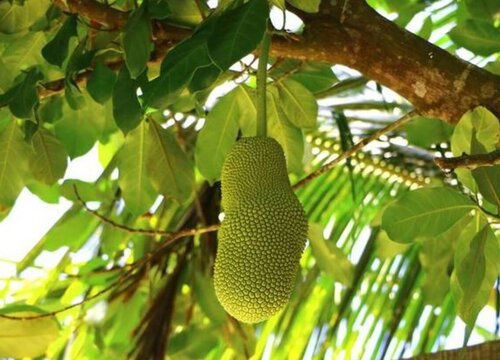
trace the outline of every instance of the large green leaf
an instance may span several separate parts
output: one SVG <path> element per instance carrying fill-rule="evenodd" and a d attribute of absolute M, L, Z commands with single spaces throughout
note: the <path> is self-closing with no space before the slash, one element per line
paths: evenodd
<path fill-rule="evenodd" d="M 441 120 L 435 118 L 421 117 L 420 116 L 414 118 L 408 123 L 405 126 L 408 141 L 412 144 L 422 147 L 428 147 L 431 145 L 449 141 L 450 137 L 453 132 L 453 127 Z"/>
<path fill-rule="evenodd" d="M 466 216 L 455 223 L 451 228 L 440 235 L 428 238 L 421 238 L 419 242 L 421 246 L 419 252 L 419 260 L 422 267 L 426 274 L 423 282 L 422 289 L 426 303 L 438 306 L 442 303 L 449 291 L 449 269 L 450 265 L 453 261 L 454 254 L 457 241 L 464 228 L 471 220 L 471 216 Z"/>
<path fill-rule="evenodd" d="M 311 93 L 317 93 L 329 89 L 337 79 L 331 68 L 330 64 L 309 61 L 302 65 L 299 72 L 295 73 L 290 76 L 290 79 L 294 80 L 300 83 L 308 89 Z"/>
<path fill-rule="evenodd" d="M 171 50 L 167 54 L 162 62 L 160 76 L 149 83 L 143 88 L 145 103 L 149 106 L 157 108 L 163 108 L 169 105 L 175 101 L 182 90 L 191 80 L 197 69 L 204 67 L 209 67 L 213 63 L 208 54 L 207 39 L 212 32 L 215 21 L 211 18 L 204 23 L 191 37 L 178 44 Z"/>
<path fill-rule="evenodd" d="M 500 125 L 499 120 L 494 114 L 484 107 L 479 106 L 465 113 L 461 118 L 459 122 L 456 126 L 451 139 L 451 148 L 454 156 L 459 156 L 463 154 L 473 154 L 473 138 L 475 138 L 485 149 L 488 152 L 495 150 L 496 145 L 500 140 Z"/>
<path fill-rule="evenodd" d="M 308 239 L 310 240 L 311 245 L 314 256 L 319 267 L 328 275 L 337 281 L 347 286 L 351 286 L 354 275 L 354 267 L 352 264 L 342 252 L 342 251 L 329 241 L 325 241 L 323 234 L 323 229 L 320 224 L 309 223 Z"/>
<path fill-rule="evenodd" d="M 87 85 L 87 89 L 91 97 L 98 103 L 103 104 L 107 102 L 111 97 L 113 93 L 113 89 L 117 78 L 114 72 L 101 62 L 101 61 L 97 61 L 95 68 L 91 76 L 88 81 Z"/>
<path fill-rule="evenodd" d="M 459 24 L 454 28 L 453 28 L 449 34 L 450 38 L 458 45 L 463 47 L 479 55 L 488 56 L 500 50 L 500 29 L 496 27 L 490 22 L 478 19 L 468 19 L 464 22 Z"/>
<path fill-rule="evenodd" d="M 44 16 L 51 3 L 51 0 L 25 0 L 21 6 L 19 1 L 2 1 L 0 4 L 0 33 L 4 33 L 8 34 L 17 33 L 27 29 L 43 16 Z"/>
<path fill-rule="evenodd" d="M 23 134 L 17 125 L 15 121 L 11 120 L 8 125 L 0 133 L 0 208 L 8 208 L 13 205 L 19 193 L 24 186 L 28 175 L 28 160 L 30 153 L 30 148 L 23 138 Z"/>
<path fill-rule="evenodd" d="M 86 106 L 78 110 L 74 110 L 65 102 L 63 106 L 62 118 L 54 124 L 55 128 L 55 133 L 58 139 L 63 143 L 68 154 L 72 159 L 88 152 L 93 146 L 97 140 L 101 137 L 105 123 L 104 107 L 96 103 L 86 94 L 84 94 L 84 99 Z"/>
<path fill-rule="evenodd" d="M 475 17 L 480 18 L 486 19 L 493 22 L 500 12 L 500 2 L 497 0 L 466 0 L 462 3 L 464 3 L 466 7 L 468 12 Z"/>
<path fill-rule="evenodd" d="M 198 135 L 196 143 L 196 164 L 200 171 L 211 184 L 220 179 L 221 172 L 223 163 L 228 152 L 236 140 L 239 127 L 238 120 L 242 111 L 239 105 L 239 97 L 244 96 L 239 90 L 234 90 L 220 98 L 207 116 L 205 124 Z"/>
<path fill-rule="evenodd" d="M 214 30 L 208 41 L 208 47 L 211 58 L 220 69 L 225 70 L 237 61 L 255 49 L 260 42 L 266 30 L 267 22 L 269 15 L 269 6 L 267 0 L 250 0 L 249 2 L 239 7 L 225 12 L 217 18 Z"/>
<path fill-rule="evenodd" d="M 62 67 L 63 62 L 67 56 L 68 52 L 69 44 L 71 37 L 77 36 L 77 15 L 73 15 L 68 17 L 57 33 L 54 38 L 45 45 L 42 50 L 43 57 L 50 63 Z"/>
<path fill-rule="evenodd" d="M 143 116 L 142 108 L 137 96 L 137 90 L 139 86 L 138 82 L 132 78 L 126 66 L 122 66 L 115 84 L 112 95 L 113 113 L 114 118 L 117 125 L 125 134 L 135 128 L 140 122 Z"/>
<path fill-rule="evenodd" d="M 126 136 L 124 146 L 119 150 L 118 157 L 118 167 L 120 172 L 119 183 L 120 188 L 127 207 L 133 214 L 140 215 L 146 212 L 153 204 L 156 198 L 156 193 L 151 181 L 147 173 L 148 150 L 150 145 L 150 140 L 146 122 L 142 122 L 138 127 L 133 130 Z"/>
<path fill-rule="evenodd" d="M 315 98 L 310 91 L 298 82 L 290 79 L 286 79 L 278 83 L 278 86 L 280 102 L 281 107 L 291 123 L 297 127 L 304 128 L 313 128 L 316 126 L 318 109 L 318 105 Z"/>
<path fill-rule="evenodd" d="M 268 103 L 267 108 L 267 122 L 268 136 L 272 137 L 278 141 L 283 149 L 287 160 L 287 167 L 291 172 L 300 173 L 303 171 L 304 141 L 303 135 L 301 129 L 291 124 L 288 119 L 279 106 L 280 99 L 275 88 L 269 88 L 267 99 Z"/>
<path fill-rule="evenodd" d="M 387 232 L 391 239 L 398 242 L 407 243 L 411 242 L 420 237 L 430 237 L 439 235 L 451 227 L 457 221 L 475 208 L 475 204 L 465 196 L 454 190 L 446 187 L 436 187 L 432 188 L 423 188 L 408 192 L 388 206 L 385 210 L 382 219 L 382 228 Z"/>
<path fill-rule="evenodd" d="M 124 29 L 122 40 L 126 64 L 129 70 L 131 78 L 135 79 L 145 71 L 152 45 L 151 44 L 151 25 L 149 17 L 146 11 L 145 2 L 140 7 L 131 14 Z"/>
<path fill-rule="evenodd" d="M 46 43 L 46 34 L 43 32 L 28 32 L 23 36 L 8 45 L 2 53 L 1 57 L 0 68 L 2 72 L 2 78 L 0 81 L 0 85 L 10 87 L 21 70 L 26 70 L 31 67 L 36 65 L 40 67 L 42 65 L 41 69 L 45 73 L 43 65 L 46 63 L 41 54 L 41 49 Z"/>
<path fill-rule="evenodd" d="M 57 339 L 59 335 L 59 325 L 54 315 L 40 318 L 28 320 L 16 319 L 0 318 L 0 357 L 4 357 L 23 358 L 28 357 L 33 358 L 43 355 L 46 351 L 49 345 Z M 9 309 L 0 309 L 0 313 L 15 317 L 26 317 L 39 315 L 40 311 L 6 311 Z"/>
<path fill-rule="evenodd" d="M 484 198 L 496 206 L 500 209 L 500 165 L 494 165 L 496 166 L 482 167 L 472 170 L 472 175 L 478 187 L 479 191 Z"/>
<path fill-rule="evenodd" d="M 42 128 L 36 131 L 32 138 L 34 153 L 30 160 L 30 165 L 34 178 L 47 185 L 51 185 L 64 176 L 67 165 L 67 153 L 63 145 L 58 138 L 48 131 Z"/>
<path fill-rule="evenodd" d="M 497 144 L 500 140 L 500 123 L 496 116 L 487 109 L 483 107 L 477 107 L 472 110 L 465 113 L 461 118 L 454 130 L 451 140 L 451 149 L 454 156 L 459 156 L 463 154 L 474 154 L 478 153 L 478 148 L 481 148 L 482 152 L 490 152 L 495 150 Z M 476 191 L 476 185 L 469 169 L 456 169 L 455 171 L 460 181 L 470 189 Z M 474 145 L 479 144 L 480 146 Z"/>
<path fill-rule="evenodd" d="M 256 135 L 256 121 L 257 117 L 256 98 L 255 90 L 249 87 L 244 85 L 240 85 L 234 90 L 240 93 L 238 96 L 239 108 L 243 110 L 239 118 L 239 125 L 241 129 L 243 136 L 249 137 Z"/>
<path fill-rule="evenodd" d="M 472 328 L 479 312 L 487 303 L 489 295 L 497 277 L 500 266 L 500 249 L 498 239 L 482 214 L 478 213 L 474 220 L 467 225 L 458 239 L 457 248 L 455 255 L 455 265 L 451 283 L 452 293 L 460 316 L 470 328 Z"/>
<path fill-rule="evenodd" d="M 37 82 L 42 79 L 42 75 L 37 68 L 33 68 L 26 73 L 22 82 L 17 85 L 14 90 L 13 97 L 10 101 L 9 108 L 14 115 L 19 118 L 27 119 L 33 116 L 33 109 L 38 102 Z"/>
<path fill-rule="evenodd" d="M 184 202 L 192 195 L 194 188 L 194 168 L 192 163 L 180 147 L 175 138 L 170 132 L 164 129 L 155 121 L 151 119 L 149 122 L 149 127 L 148 136 L 150 139 L 148 166 L 148 170 L 149 176 L 156 190 L 168 197 L 172 197 L 180 202 Z"/>
<path fill-rule="evenodd" d="M 194 274 L 194 283 L 193 290 L 199 304 L 204 313 L 207 315 L 214 324 L 219 325 L 224 323 L 228 317 L 225 311 L 220 304 L 216 296 L 212 277 L 207 275 L 200 271 L 196 271 Z"/>

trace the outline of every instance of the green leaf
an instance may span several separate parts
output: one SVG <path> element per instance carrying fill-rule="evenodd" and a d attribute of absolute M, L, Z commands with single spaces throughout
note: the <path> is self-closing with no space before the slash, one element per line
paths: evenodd
<path fill-rule="evenodd" d="M 88 239 L 95 230 L 99 224 L 99 219 L 79 207 L 74 206 L 73 208 L 69 209 L 47 233 L 43 237 L 39 243 L 43 250 L 51 251 L 55 251 L 66 245 L 72 251 L 78 250 Z M 32 249 L 36 249 L 38 245 L 37 246 Z"/>
<path fill-rule="evenodd" d="M 291 75 L 289 78 L 300 83 L 307 88 L 310 92 L 314 93 L 318 93 L 326 90 L 330 88 L 337 79 L 331 68 L 330 64 L 321 63 L 309 61 L 302 66 L 300 71 Z"/>
<path fill-rule="evenodd" d="M 166 18 L 170 15 L 171 15 L 171 11 L 168 3 L 167 0 L 148 0 L 147 3 L 147 11 L 149 16 L 154 19 L 161 20 L 165 19 Z"/>
<path fill-rule="evenodd" d="M 157 195 L 150 179 L 147 173 L 148 150 L 150 145 L 150 140 L 146 122 L 142 121 L 140 125 L 129 133 L 126 137 L 123 145 L 118 154 L 118 168 L 120 173 L 119 184 L 126 206 L 133 214 L 138 216 L 146 212 L 153 204 Z"/>
<path fill-rule="evenodd" d="M 421 246 L 418 254 L 420 263 L 425 273 L 424 281 L 422 290 L 426 303 L 438 306 L 442 303 L 449 291 L 449 269 L 452 262 L 457 240 L 464 228 L 471 220 L 471 216 L 465 216 L 454 224 L 451 228 L 438 236 L 426 238 L 421 238 L 419 242 Z"/>
<path fill-rule="evenodd" d="M 210 67 L 213 63 L 208 54 L 207 39 L 211 34 L 214 26 L 215 20 L 211 17 L 189 38 L 176 45 L 173 49 L 169 51 L 162 62 L 161 67 L 160 76 L 149 83 L 143 88 L 145 104 L 160 109 L 169 105 L 175 101 L 185 85 L 189 83 L 198 69 L 205 67 Z M 200 88 L 196 84 L 192 84 L 195 89 Z M 203 86 L 207 86 L 206 82 Z"/>
<path fill-rule="evenodd" d="M 500 266 L 500 247 L 493 231 L 482 214 L 478 213 L 474 220 L 467 225 L 464 229 L 458 240 L 455 256 L 455 265 L 451 282 L 452 292 L 457 308 L 459 315 L 470 328 L 472 328 L 479 312 L 486 304 L 498 274 L 498 270 Z"/>
<path fill-rule="evenodd" d="M 128 69 L 124 66 L 122 66 L 113 90 L 112 98 L 113 106 L 113 116 L 117 125 L 125 134 L 133 129 L 141 122 L 143 115 L 142 107 L 137 97 L 137 92 L 138 84 L 136 80 L 131 79 Z"/>
<path fill-rule="evenodd" d="M 228 317 L 226 313 L 218 301 L 216 296 L 212 277 L 206 275 L 200 271 L 196 271 L 194 275 L 194 284 L 193 288 L 196 299 L 200 307 L 215 325 L 219 325 L 224 323 Z"/>
<path fill-rule="evenodd" d="M 240 128 L 242 132 L 243 136 L 249 137 L 251 136 L 255 136 L 256 132 L 256 121 L 257 117 L 256 100 L 256 96 L 255 91 L 256 90 L 244 85 L 239 85 L 234 91 L 239 93 L 238 96 L 238 103 L 241 110 L 239 119 L 238 119 Z"/>
<path fill-rule="evenodd" d="M 423 38 L 423 39 L 428 40 L 432 34 L 433 30 L 433 22 L 431 17 L 427 17 L 423 22 L 421 28 L 418 30 L 417 35 L 418 35 Z"/>
<path fill-rule="evenodd" d="M 465 0 L 464 3 L 468 11 L 473 17 L 485 19 L 493 22 L 500 12 L 500 2 L 497 0 Z"/>
<path fill-rule="evenodd" d="M 297 8 L 306 12 L 311 13 L 315 13 L 319 11 L 320 0 L 286 0 L 288 3 Z"/>
<path fill-rule="evenodd" d="M 18 33 L 27 29 L 42 17 L 43 17 L 51 4 L 51 0 L 25 0 L 23 5 L 19 5 L 17 2 L 7 1 L 2 1 L 0 4 L 0 33 L 11 34 Z"/>
<path fill-rule="evenodd" d="M 114 183 L 112 182 L 105 181 L 97 183 L 84 181 L 76 179 L 67 179 L 60 186 L 60 192 L 62 196 L 71 201 L 75 202 L 79 201 L 75 193 L 75 188 L 76 186 L 79 196 L 86 201 L 95 201 L 104 202 L 110 200 L 114 197 L 115 187 Z"/>
<path fill-rule="evenodd" d="M 138 78 L 140 74 L 142 74 L 146 68 L 152 46 L 151 41 L 151 25 L 149 17 L 146 11 L 145 3 L 142 5 L 131 14 L 123 31 L 123 36 L 122 40 L 126 65 L 129 70 L 131 78 L 134 79 Z"/>
<path fill-rule="evenodd" d="M 497 144 L 500 140 L 500 123 L 498 118 L 486 108 L 479 106 L 465 113 L 461 118 L 459 122 L 456 126 L 451 141 L 451 147 L 454 156 L 459 156 L 464 153 L 469 154 L 474 154 L 473 149 L 473 137 L 484 147 L 484 152 L 490 152 L 495 150 Z"/>
<path fill-rule="evenodd" d="M 0 133 L 0 164 L 0 208 L 8 208 L 13 205 L 19 193 L 24 186 L 28 173 L 28 160 L 31 150 L 27 143 L 23 140 L 23 135 L 16 122 L 11 120 L 8 126 L 3 129 Z"/>
<path fill-rule="evenodd" d="M 94 145 L 97 140 L 101 137 L 105 123 L 105 118 L 104 107 L 94 102 L 86 93 L 82 94 L 86 104 L 81 110 L 75 110 L 66 103 L 63 106 L 62 118 L 54 124 L 55 134 L 58 139 L 63 143 L 66 150 L 71 159 L 78 157 L 88 152 Z"/>
<path fill-rule="evenodd" d="M 490 152 L 495 150 L 497 144 L 500 140 L 500 124 L 496 116 L 484 107 L 476 107 L 463 115 L 456 126 L 451 139 L 451 149 L 454 156 L 459 156 L 463 154 L 477 154 L 479 147 L 473 145 L 478 142 L 484 149 L 480 152 Z M 456 169 L 455 171 L 460 181 L 470 189 L 476 192 L 476 185 L 469 169 Z"/>
<path fill-rule="evenodd" d="M 267 20 L 269 16 L 269 6 L 267 0 L 250 0 L 249 2 L 241 6 L 225 12 L 216 19 L 215 29 L 208 40 L 208 47 L 211 58 L 220 69 L 226 70 L 237 61 L 255 49 L 261 41 L 267 26 Z"/>
<path fill-rule="evenodd" d="M 43 355 L 46 351 L 49 345 L 57 339 L 59 335 L 59 325 L 54 315 L 41 318 L 28 320 L 19 320 L 3 318 L 0 317 L 0 357 L 7 357 L 20 358 L 29 357 L 33 358 Z M 0 310 L 4 314 L 16 317 L 27 317 L 41 314 L 39 311 L 2 311 L 7 309 Z"/>
<path fill-rule="evenodd" d="M 318 109 L 318 105 L 315 98 L 309 90 L 299 83 L 290 79 L 286 79 L 277 84 L 277 86 L 279 91 L 280 105 L 286 115 L 292 124 L 300 128 L 313 128 L 316 126 Z"/>
<path fill-rule="evenodd" d="M 113 71 L 106 66 L 100 61 L 97 61 L 95 68 L 92 74 L 87 83 L 87 89 L 91 97 L 97 102 L 101 104 L 105 103 L 111 98 L 117 77 Z"/>
<path fill-rule="evenodd" d="M 43 201 L 50 204 L 58 204 L 60 197 L 60 189 L 59 184 L 55 183 L 50 186 L 44 184 L 34 179 L 31 179 L 27 182 L 26 187 L 31 193 L 35 195 Z"/>
<path fill-rule="evenodd" d="M 500 209 L 500 168 L 499 164 L 494 166 L 482 167 L 472 170 L 472 175 L 478 187 L 478 189 L 482 196 L 488 201 L 493 204 Z"/>
<path fill-rule="evenodd" d="M 167 197 L 171 197 L 182 203 L 192 195 L 194 187 L 194 167 L 190 160 L 182 150 L 172 134 L 163 128 L 153 120 L 149 120 L 149 126 L 148 126 L 150 141 L 148 165 L 148 170 L 149 176 L 156 190 Z"/>
<path fill-rule="evenodd" d="M 66 20 L 57 33 L 54 38 L 45 45 L 42 50 L 42 54 L 47 61 L 52 64 L 62 67 L 63 62 L 67 56 L 68 52 L 69 44 L 71 37 L 77 36 L 77 15 L 70 15 Z"/>
<path fill-rule="evenodd" d="M 267 108 L 267 126 L 268 136 L 269 136 L 277 140 L 283 148 L 287 162 L 287 167 L 290 172 L 299 173 L 303 172 L 303 165 L 302 161 L 304 154 L 304 139 L 301 129 L 298 128 L 290 123 L 287 117 L 283 112 L 279 105 L 280 100 L 275 88 L 270 88 L 267 95 L 267 99 L 268 103 Z"/>
<path fill-rule="evenodd" d="M 240 91 L 234 90 L 222 97 L 218 101 L 208 114 L 206 120 L 205 124 L 202 129 L 198 134 L 196 145 L 196 164 L 203 176 L 212 184 L 220 179 L 222 166 L 227 154 L 235 142 L 237 137 L 239 128 L 238 121 L 241 111 L 238 98 L 243 95 Z"/>
<path fill-rule="evenodd" d="M 203 21 L 203 17 L 200 11 L 200 5 L 203 12 L 208 9 L 204 2 L 198 2 L 195 0 L 167 0 L 171 12 L 171 16 L 168 17 L 168 20 L 177 24 L 182 25 L 189 27 L 193 27 L 197 25 Z"/>
<path fill-rule="evenodd" d="M 375 252 L 376 256 L 383 260 L 389 259 L 394 257 L 399 254 L 402 254 L 407 251 L 410 246 L 409 244 L 402 244 L 391 240 L 385 231 L 381 230 L 378 235 L 375 244 Z"/>
<path fill-rule="evenodd" d="M 448 229 L 456 222 L 475 208 L 475 204 L 465 196 L 454 190 L 446 187 L 435 187 L 433 188 L 423 188 L 408 192 L 387 206 L 383 214 L 382 221 L 382 227 L 393 241 L 404 243 L 408 243 L 413 241 L 420 237 L 430 237 L 439 235 Z"/>
<path fill-rule="evenodd" d="M 16 77 L 18 76 L 20 71 L 29 69 L 34 66 L 40 67 L 44 74 L 48 74 L 48 72 L 44 65 L 48 65 L 41 54 L 41 49 L 46 43 L 46 36 L 44 32 L 28 32 L 17 40 L 9 44 L 1 54 L 0 69 L 2 72 L 2 76 L 0 83 L 3 88 L 12 86 Z"/>
<path fill-rule="evenodd" d="M 42 123 L 54 123 L 62 117 L 63 102 L 63 96 L 51 96 L 41 100 L 39 105 L 36 110 L 37 110 L 38 119 Z"/>
<path fill-rule="evenodd" d="M 323 234 L 323 229 L 320 224 L 309 223 L 308 237 L 311 245 L 313 254 L 319 267 L 329 276 L 349 287 L 352 283 L 354 275 L 354 267 L 341 250 L 334 245 L 331 241 L 325 241 Z"/>
<path fill-rule="evenodd" d="M 33 114 L 33 109 L 38 102 L 37 82 L 42 79 L 42 75 L 37 68 L 33 68 L 26 73 L 22 82 L 16 86 L 13 96 L 9 104 L 9 108 L 14 115 L 19 118 L 26 119 L 30 118 Z"/>
<path fill-rule="evenodd" d="M 434 144 L 449 141 L 454 128 L 450 125 L 439 119 L 419 116 L 414 118 L 408 123 L 405 126 L 408 142 L 414 145 L 426 148 Z"/>
<path fill-rule="evenodd" d="M 460 23 L 454 28 L 453 28 L 449 34 L 450 38 L 459 46 L 461 46 L 479 55 L 488 56 L 500 50 L 500 28 L 496 28 L 493 24 L 487 21 L 476 19 L 467 19 L 464 23 Z"/>
<path fill-rule="evenodd" d="M 51 185 L 64 176 L 67 165 L 67 156 L 68 156 L 63 144 L 51 133 L 43 128 L 39 128 L 32 137 L 32 141 L 34 152 L 34 156 L 31 157 L 30 162 L 31 170 L 35 179 L 47 185 Z"/>

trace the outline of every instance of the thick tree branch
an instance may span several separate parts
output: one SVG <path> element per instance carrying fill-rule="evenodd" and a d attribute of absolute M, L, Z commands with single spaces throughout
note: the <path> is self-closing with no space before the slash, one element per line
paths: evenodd
<path fill-rule="evenodd" d="M 492 166 L 500 164 L 500 150 L 497 150 L 490 153 L 482 154 L 469 155 L 465 154 L 457 157 L 445 158 L 437 158 L 433 161 L 444 171 L 452 171 L 457 168 L 475 169 L 479 167 L 488 166 Z"/>
<path fill-rule="evenodd" d="M 500 341 L 496 340 L 468 347 L 464 349 L 456 349 L 421 355 L 406 359 L 409 360 L 472 360 L 478 359 L 485 360 L 494 360 L 498 359 L 498 354 L 500 354 Z"/>
<path fill-rule="evenodd" d="M 306 24 L 304 35 L 300 40 L 274 39 L 271 51 L 272 56 L 323 61 L 335 64 L 343 64 L 361 72 L 370 78 L 394 90 L 411 102 L 419 112 L 425 115 L 437 117 L 451 123 L 456 123 L 464 112 L 478 105 L 483 105 L 500 117 L 500 76 L 495 75 L 457 58 L 440 48 L 409 32 L 402 29 L 373 10 L 362 0 L 350 0 L 336 5 L 324 6 L 319 14 L 301 14 Z M 128 14 L 104 5 L 93 0 L 68 0 L 69 11 L 89 18 L 108 27 L 119 29 L 125 24 Z M 154 55 L 155 60 L 161 59 L 171 46 L 190 35 L 189 30 L 156 23 L 154 37 L 156 47 Z"/>

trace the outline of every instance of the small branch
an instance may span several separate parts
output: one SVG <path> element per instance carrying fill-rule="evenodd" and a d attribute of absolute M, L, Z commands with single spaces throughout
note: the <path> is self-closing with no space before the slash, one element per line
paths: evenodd
<path fill-rule="evenodd" d="M 88 297 L 83 300 L 73 304 L 64 307 L 57 310 L 46 313 L 34 315 L 26 316 L 15 316 L 3 314 L 0 314 L 0 318 L 8 319 L 13 320 L 34 320 L 42 318 L 51 317 L 63 312 L 67 311 L 73 308 L 83 305 L 83 304 L 95 299 L 108 292 L 128 279 L 131 275 L 130 270 L 124 274 L 115 282 L 106 287 L 95 294 Z"/>
<path fill-rule="evenodd" d="M 207 227 L 202 228 L 190 229 L 186 229 L 175 232 L 151 229 L 134 228 L 121 224 L 117 223 L 110 219 L 100 214 L 96 211 L 89 208 L 85 202 L 81 197 L 77 189 L 76 185 L 73 186 L 75 195 L 86 211 L 98 218 L 103 222 L 111 226 L 130 233 L 140 234 L 148 236 L 164 236 L 170 238 L 170 240 L 175 240 L 179 238 L 187 236 L 191 236 L 208 232 L 215 231 L 219 228 L 219 224 L 211 225 Z"/>
<path fill-rule="evenodd" d="M 336 158 L 310 174 L 292 186 L 294 190 L 295 190 L 303 186 L 319 176 L 325 173 L 331 169 L 342 161 L 348 158 L 354 154 L 362 149 L 363 147 L 376 140 L 382 135 L 392 131 L 406 123 L 414 117 L 418 115 L 418 112 L 414 110 L 408 113 L 401 118 L 397 120 L 385 127 L 375 132 L 371 135 L 365 138 L 356 144 L 348 150 L 342 153 Z"/>
<path fill-rule="evenodd" d="M 492 166 L 500 164 L 500 150 L 496 150 L 490 153 L 482 154 L 478 154 L 470 155 L 464 154 L 460 156 L 456 157 L 446 158 L 437 158 L 433 160 L 443 171 L 448 172 L 452 171 L 457 168 L 464 168 L 472 170 L 479 167 L 488 166 Z"/>

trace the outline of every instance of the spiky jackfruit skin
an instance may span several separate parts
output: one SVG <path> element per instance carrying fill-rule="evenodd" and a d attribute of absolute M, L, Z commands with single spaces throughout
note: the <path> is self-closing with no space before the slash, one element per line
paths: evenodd
<path fill-rule="evenodd" d="M 287 174 L 285 157 L 281 146 L 272 138 L 259 137 L 243 138 L 236 143 L 228 154 L 222 170 L 222 204 L 225 214 L 218 236 L 218 247 L 214 272 L 214 280 L 216 295 L 226 311 L 238 320 L 248 323 L 260 322 L 272 316 L 285 306 L 291 294 L 299 263 L 305 244 L 307 232 L 307 220 L 302 206 L 292 190 Z"/>

